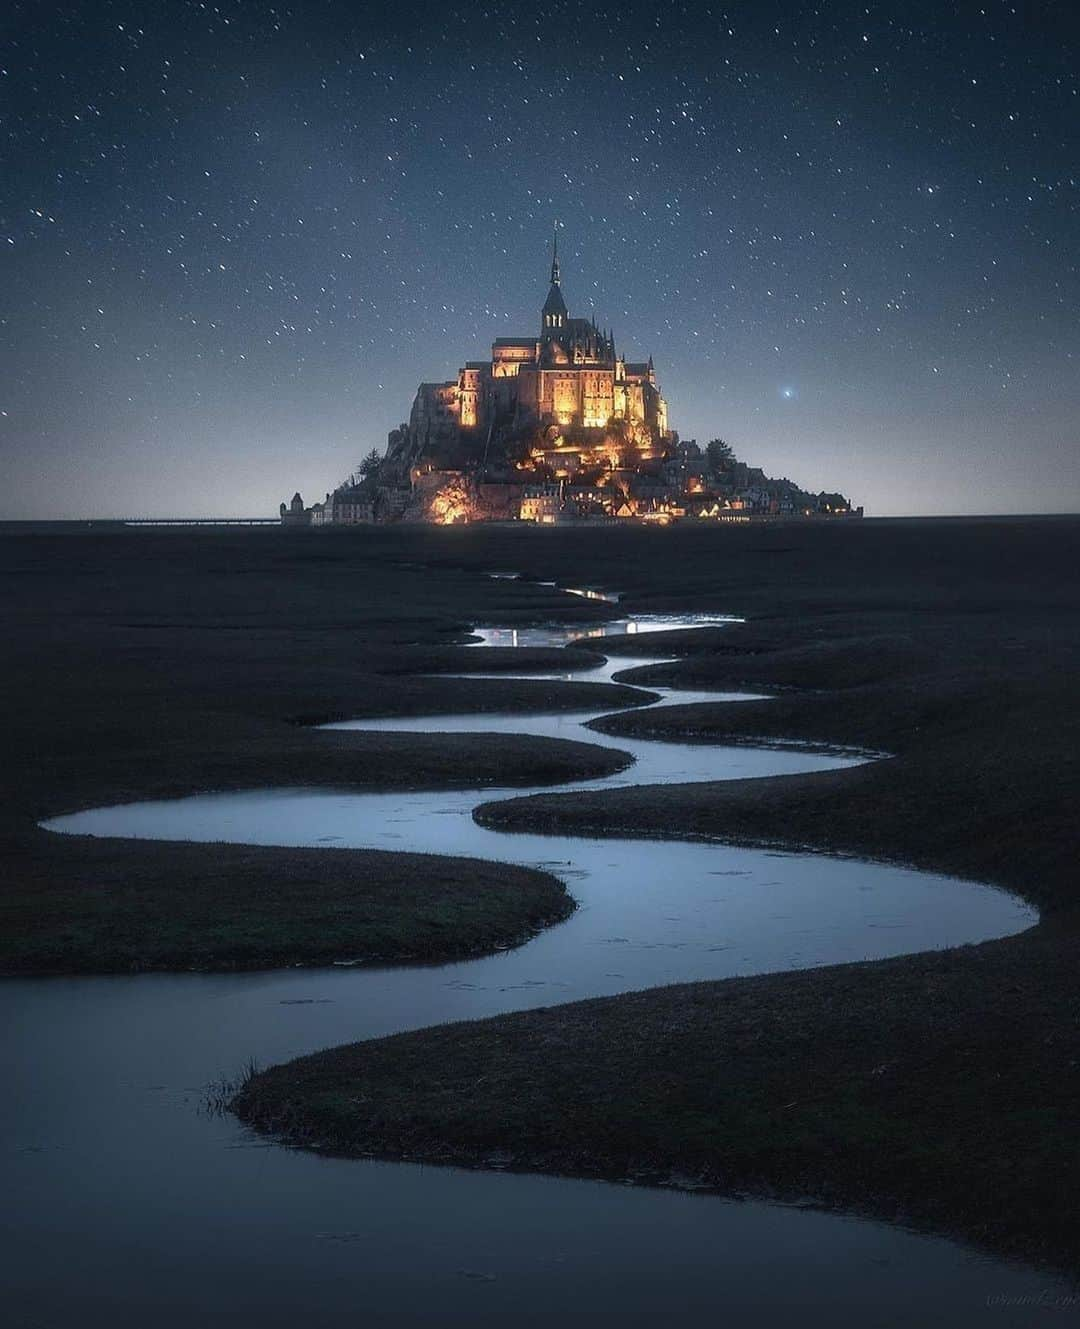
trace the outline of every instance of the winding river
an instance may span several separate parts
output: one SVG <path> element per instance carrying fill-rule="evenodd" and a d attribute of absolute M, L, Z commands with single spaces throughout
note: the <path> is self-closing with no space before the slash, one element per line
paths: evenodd
<path fill-rule="evenodd" d="M 3 1218 L 5 1298 L 27 1326 L 173 1324 L 470 1325 L 741 1323 L 788 1325 L 812 1306 L 831 1321 L 879 1325 L 1042 1323 L 1038 1299 L 1058 1293 L 1053 1280 L 896 1227 L 789 1207 L 589 1182 L 324 1158 L 280 1148 L 201 1108 L 207 1084 L 254 1059 L 263 1066 L 337 1043 L 454 1020 L 669 983 L 887 956 L 1006 935 L 1033 923 L 1033 910 L 997 890 L 882 865 L 706 844 L 510 834 L 481 828 L 471 813 L 501 791 L 367 794 L 306 789 L 221 794 L 87 811 L 45 823 L 61 833 L 267 844 L 356 846 L 471 855 L 543 866 L 563 878 L 580 905 L 574 916 L 519 948 L 484 959 L 427 968 L 336 967 L 266 973 L 12 980 L 0 987 L 10 1087 L 0 1100 L 0 1128 L 8 1177 Z M 632 754 L 634 765 L 617 776 L 562 786 L 572 790 L 818 771 L 867 759 L 858 754 L 614 740 L 583 727 L 592 714 L 460 715 L 352 721 L 335 728 L 551 735 L 609 745 Z M 643 651 L 574 674 L 596 682 L 663 657 L 647 649 L 662 630 L 720 622 L 717 617 L 626 618 L 594 628 L 481 629 L 477 637 L 488 645 L 555 645 L 583 636 L 639 634 Z M 737 705 L 746 695 L 658 690 L 660 706 L 708 699 Z"/>

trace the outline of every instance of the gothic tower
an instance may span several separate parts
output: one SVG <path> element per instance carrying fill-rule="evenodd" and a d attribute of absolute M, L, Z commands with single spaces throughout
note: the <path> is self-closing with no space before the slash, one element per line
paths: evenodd
<path fill-rule="evenodd" d="M 566 326 L 568 316 L 568 310 L 561 292 L 561 284 L 560 269 L 557 248 L 557 225 L 553 237 L 553 252 L 550 289 L 542 310 L 542 338 L 559 337 Z"/>

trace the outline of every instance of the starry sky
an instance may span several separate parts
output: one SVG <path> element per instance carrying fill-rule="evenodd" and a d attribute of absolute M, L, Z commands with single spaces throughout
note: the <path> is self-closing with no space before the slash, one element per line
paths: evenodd
<path fill-rule="evenodd" d="M 486 356 L 492 338 L 538 331 L 554 220 L 559 222 L 564 292 L 573 315 L 597 316 L 630 359 L 653 355 L 674 428 L 684 437 L 728 439 L 740 458 L 813 489 L 840 489 L 874 515 L 1080 510 L 1080 11 L 1074 3 L 860 3 L 621 4 L 415 3 L 97 0 L 66 4 L 6 2 L 0 20 L 0 518 L 270 514 L 299 487 L 309 503 L 335 484 L 408 413 L 418 381 L 451 378 L 461 362 Z"/>

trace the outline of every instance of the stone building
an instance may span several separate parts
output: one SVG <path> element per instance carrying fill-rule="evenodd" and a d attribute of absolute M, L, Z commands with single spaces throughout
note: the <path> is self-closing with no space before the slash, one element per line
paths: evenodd
<path fill-rule="evenodd" d="M 287 506 L 283 501 L 279 506 L 279 514 L 282 525 L 289 526 L 306 526 L 311 524 L 312 520 L 311 510 L 305 508 L 301 494 L 296 491 Z"/>
<path fill-rule="evenodd" d="M 563 502 L 562 486 L 555 483 L 542 483 L 525 487 L 521 496 L 519 515 L 520 520 L 549 524 L 556 521 L 561 511 Z"/>
<path fill-rule="evenodd" d="M 588 445 L 588 431 L 604 432 L 612 421 L 622 421 L 632 430 L 639 453 L 660 456 L 669 437 L 667 406 L 658 385 L 652 360 L 631 363 L 617 352 L 613 335 L 600 329 L 594 320 L 571 317 L 562 292 L 557 242 L 553 247 L 549 292 L 540 312 L 540 327 L 537 335 L 497 338 L 492 345 L 490 359 L 469 361 L 459 371 L 455 381 L 421 384 L 413 404 L 408 429 L 414 447 L 421 449 L 461 433 L 482 440 L 495 432 L 517 431 L 530 425 L 573 428 L 577 437 Z"/>

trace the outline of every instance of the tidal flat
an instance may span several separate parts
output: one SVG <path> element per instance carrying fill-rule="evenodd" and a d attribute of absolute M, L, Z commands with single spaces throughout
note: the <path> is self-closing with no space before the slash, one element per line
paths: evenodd
<path fill-rule="evenodd" d="M 630 711 L 593 723 L 607 735 L 693 742 L 843 744 L 889 753 L 888 760 L 814 775 L 544 795 L 489 804 L 477 816 L 497 829 L 566 834 L 681 837 L 821 851 L 900 863 L 1002 886 L 1039 905 L 1043 922 L 1020 937 L 876 964 L 654 991 L 364 1044 L 267 1075 L 247 1088 L 238 1105 L 249 1120 L 271 1122 L 287 1099 L 292 1131 L 373 1149 L 475 1165 L 486 1157 L 576 1175 L 683 1177 L 716 1189 L 821 1201 L 963 1235 L 991 1249 L 1077 1269 L 1076 1152 L 1070 1138 L 1080 1099 L 1075 1053 L 1079 802 L 1077 522 L 1004 520 L 979 522 L 870 523 L 856 529 L 781 527 L 733 539 L 726 559 L 687 532 L 678 574 L 659 557 L 623 575 L 597 568 L 596 584 L 620 587 L 622 607 L 723 609 L 748 618 L 721 633 L 689 633 L 664 645 L 679 661 L 619 676 L 638 686 L 756 688 L 775 694 L 767 701 Z M 363 1083 L 380 1116 L 374 1129 L 360 1113 L 345 1123 L 330 1104 L 343 1083 Z M 400 1095 L 402 1066 L 440 1068 L 407 1096 Z M 616 639 L 603 644 L 609 656 L 639 648 Z M 513 566 L 539 571 L 522 548 Z M 480 1064 L 499 1066 L 498 1076 L 476 1077 Z"/>
<path fill-rule="evenodd" d="M 334 717 L 433 712 L 619 708 L 641 699 L 626 686 L 438 678 L 464 663 L 469 625 L 551 619 L 590 624 L 617 612 L 599 601 L 566 599 L 540 580 L 618 588 L 621 612 L 713 611 L 749 620 L 722 633 L 690 633 L 665 645 L 679 661 L 630 676 L 633 684 L 732 687 L 775 694 L 769 702 L 675 708 L 603 721 L 605 730 L 688 741 L 857 745 L 895 754 L 889 760 L 839 771 L 653 790 L 547 795 L 490 808 L 508 826 L 802 847 L 902 863 L 977 880 L 1018 892 L 1042 913 L 1040 926 L 1009 939 L 922 956 L 643 992 L 394 1037 L 285 1065 L 250 1080 L 236 1105 L 246 1119 L 308 1144 L 324 1135 L 327 1094 L 337 1111 L 359 1085 L 375 1110 L 356 1115 L 356 1152 L 578 1175 L 632 1177 L 800 1201 L 902 1220 L 988 1249 L 1075 1271 L 1077 521 L 867 522 L 731 530 L 354 530 L 340 532 L 106 532 L 7 535 L 2 555 L 11 605 L 5 704 L 27 768 L 9 773 L 5 807 L 12 879 L 44 890 L 80 846 L 36 829 L 36 820 L 71 809 L 198 790 L 343 782 L 334 745 L 360 741 L 309 728 Z M 341 749 L 366 787 L 557 783 L 569 771 L 602 773 L 599 751 L 460 742 Z M 112 858 L 109 878 L 130 902 L 138 893 L 139 859 L 181 888 L 198 865 L 255 851 L 123 841 L 84 842 Z M 301 851 L 265 850 L 265 868 Z M 527 580 L 495 579 L 482 574 L 512 568 Z"/>
<path fill-rule="evenodd" d="M 355 851 L 268 851 L 226 844 L 206 848 L 83 838 L 77 843 L 40 830 L 40 819 L 82 807 L 219 790 L 295 786 L 348 790 L 531 786 L 611 773 L 627 763 L 618 753 L 588 744 L 533 740 L 511 745 L 484 735 L 463 735 L 451 746 L 434 735 L 336 735 L 315 726 L 338 716 L 464 709 L 522 711 L 580 706 L 609 695 L 617 707 L 649 696 L 631 688 L 439 679 L 454 661 L 479 658 L 459 644 L 469 638 L 457 613 L 475 608 L 467 595 L 454 595 L 455 582 L 471 584 L 480 615 L 487 611 L 484 579 L 451 575 L 441 584 L 369 551 L 319 548 L 266 531 L 184 532 L 8 527 L 0 537 L 0 579 L 10 630 L 2 645 L 3 722 L 15 760 L 6 765 L 0 825 L 7 869 L 0 904 L 0 973 L 126 973 L 167 969 L 234 970 L 354 959 L 432 962 L 491 952 L 567 915 L 573 903 L 556 878 L 503 865 Z M 554 653 L 533 652 L 526 664 L 549 668 Z"/>

